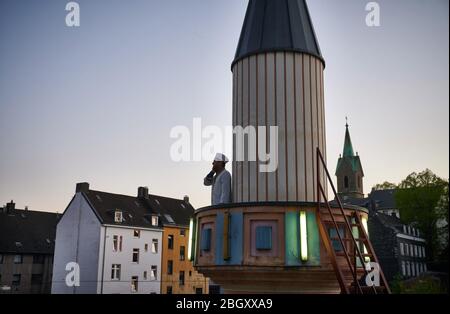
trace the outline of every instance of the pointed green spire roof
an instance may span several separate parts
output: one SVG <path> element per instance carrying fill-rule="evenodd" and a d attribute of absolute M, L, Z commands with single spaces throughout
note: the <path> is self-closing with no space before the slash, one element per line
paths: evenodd
<path fill-rule="evenodd" d="M 352 144 L 348 127 L 348 123 L 346 123 L 346 131 L 344 144 L 343 153 L 343 157 L 351 157 L 355 156 Z"/>

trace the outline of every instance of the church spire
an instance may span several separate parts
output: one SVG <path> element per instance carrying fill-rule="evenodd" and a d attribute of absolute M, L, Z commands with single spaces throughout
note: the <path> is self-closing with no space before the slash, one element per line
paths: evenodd
<path fill-rule="evenodd" d="M 352 144 L 348 127 L 349 128 L 347 116 L 346 119 L 346 129 L 344 145 L 343 152 L 343 157 L 350 157 L 355 156 Z"/>

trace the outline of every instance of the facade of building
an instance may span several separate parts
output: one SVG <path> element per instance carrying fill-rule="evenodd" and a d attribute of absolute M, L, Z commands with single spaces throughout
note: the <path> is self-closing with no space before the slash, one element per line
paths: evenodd
<path fill-rule="evenodd" d="M 58 220 L 58 215 L 53 213 L 16 209 L 13 200 L 4 207 L 0 209 L 0 294 L 4 293 L 7 294 L 12 293 L 41 294 L 50 293 L 52 274 L 52 268 L 56 227 Z"/>
<path fill-rule="evenodd" d="M 184 200 L 178 200 L 149 194 L 147 187 L 139 187 L 137 196 L 129 196 L 90 190 L 88 183 L 78 183 L 76 189 L 76 193 L 60 220 L 57 227 L 52 293 L 125 294 L 152 294 L 161 293 L 163 285 L 162 266 L 164 225 L 172 225 L 187 228 L 193 212 L 192 206 Z M 67 265 L 73 262 L 79 265 L 79 285 L 67 285 L 66 280 L 68 272 Z M 188 225 L 177 224 L 181 220 Z M 186 266 L 186 272 L 190 269 Z"/>
<path fill-rule="evenodd" d="M 426 258 L 426 243 L 425 239 L 421 238 L 419 230 L 410 226 L 404 225 L 394 212 L 390 215 L 369 208 L 369 219 L 368 226 L 371 240 L 387 279 L 390 281 L 399 276 L 403 278 L 409 278 L 418 276 L 422 273 L 427 271 Z"/>
<path fill-rule="evenodd" d="M 338 191 L 341 202 L 366 208 L 369 210 L 368 228 L 371 241 L 385 275 L 388 281 L 392 281 L 396 276 L 400 276 L 404 278 L 411 278 L 419 275 L 427 270 L 426 261 L 426 241 L 420 235 L 420 231 L 412 226 L 403 224 L 400 219 L 400 213 L 395 204 L 395 190 L 374 190 L 366 197 L 364 197 L 363 184 L 363 180 L 364 174 L 359 156 L 355 155 L 351 141 L 348 126 L 347 124 L 344 145 L 343 155 L 339 157 L 336 172 Z"/>
<path fill-rule="evenodd" d="M 209 280 L 196 271 L 188 257 L 189 239 L 189 221 L 187 225 L 164 225 L 163 230 L 162 270 L 162 284 L 161 293 L 166 294 L 205 294 L 209 293 Z"/>

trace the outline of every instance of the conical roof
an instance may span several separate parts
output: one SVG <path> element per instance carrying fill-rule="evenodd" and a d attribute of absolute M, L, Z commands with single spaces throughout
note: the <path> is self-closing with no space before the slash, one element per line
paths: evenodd
<path fill-rule="evenodd" d="M 346 124 L 346 129 L 344 145 L 343 152 L 343 157 L 352 157 L 355 155 L 354 152 L 352 144 L 348 127 L 348 124 Z"/>
<path fill-rule="evenodd" d="M 305 53 L 315 56 L 324 62 L 305 0 L 249 0 L 248 6 L 236 53 L 233 64 L 241 59 L 254 54 L 266 52 L 285 51 L 293 51 Z"/>

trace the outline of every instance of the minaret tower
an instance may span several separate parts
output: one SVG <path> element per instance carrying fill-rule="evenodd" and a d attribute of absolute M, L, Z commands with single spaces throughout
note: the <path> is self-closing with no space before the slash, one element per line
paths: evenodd
<path fill-rule="evenodd" d="M 231 67 L 233 78 L 233 123 L 235 134 L 233 142 L 233 161 L 232 202 L 197 209 L 190 223 L 189 257 L 197 270 L 223 288 L 224 293 L 349 293 L 356 290 L 359 285 L 365 259 L 359 254 L 359 265 L 348 253 L 359 252 L 360 243 L 370 243 L 364 230 L 369 214 L 364 207 L 329 203 L 326 187 L 330 180 L 317 148 L 326 156 L 323 70 L 325 66 L 315 34 L 305 0 L 249 0 L 244 22 L 235 57 Z M 363 174 L 358 157 L 353 155 L 348 127 L 342 164 L 362 171 L 348 172 L 352 180 Z M 273 146 L 271 134 L 274 128 L 278 130 L 278 144 Z M 375 257 L 374 253 L 368 245 L 366 254 Z M 277 155 L 274 169 L 274 160 L 265 161 Z M 256 149 L 252 136 L 257 138 Z"/>
<path fill-rule="evenodd" d="M 258 170 L 261 162 L 245 160 L 233 162 L 233 202 L 285 201 L 314 201 L 316 197 L 315 180 L 316 147 L 320 148 L 325 157 L 326 151 L 323 72 L 325 65 L 306 4 L 304 0 L 293 1 L 289 0 L 250 0 L 234 60 L 232 64 L 233 82 L 233 126 L 254 126 L 259 137 L 257 126 L 266 126 L 266 138 L 269 142 L 269 127 L 278 126 L 278 166 L 276 171 L 265 173 Z M 238 147 L 236 137 L 234 143 L 234 160 L 239 149 L 248 152 L 247 140 L 243 147 Z M 266 151 L 270 150 L 266 144 Z"/>
<path fill-rule="evenodd" d="M 344 144 L 343 153 L 339 158 L 336 169 L 337 185 L 338 193 L 341 198 L 351 197 L 352 198 L 364 198 L 363 185 L 363 180 L 364 174 L 361 163 L 360 158 L 357 153 L 355 156 L 349 132 L 349 126 L 347 121 Z"/>

